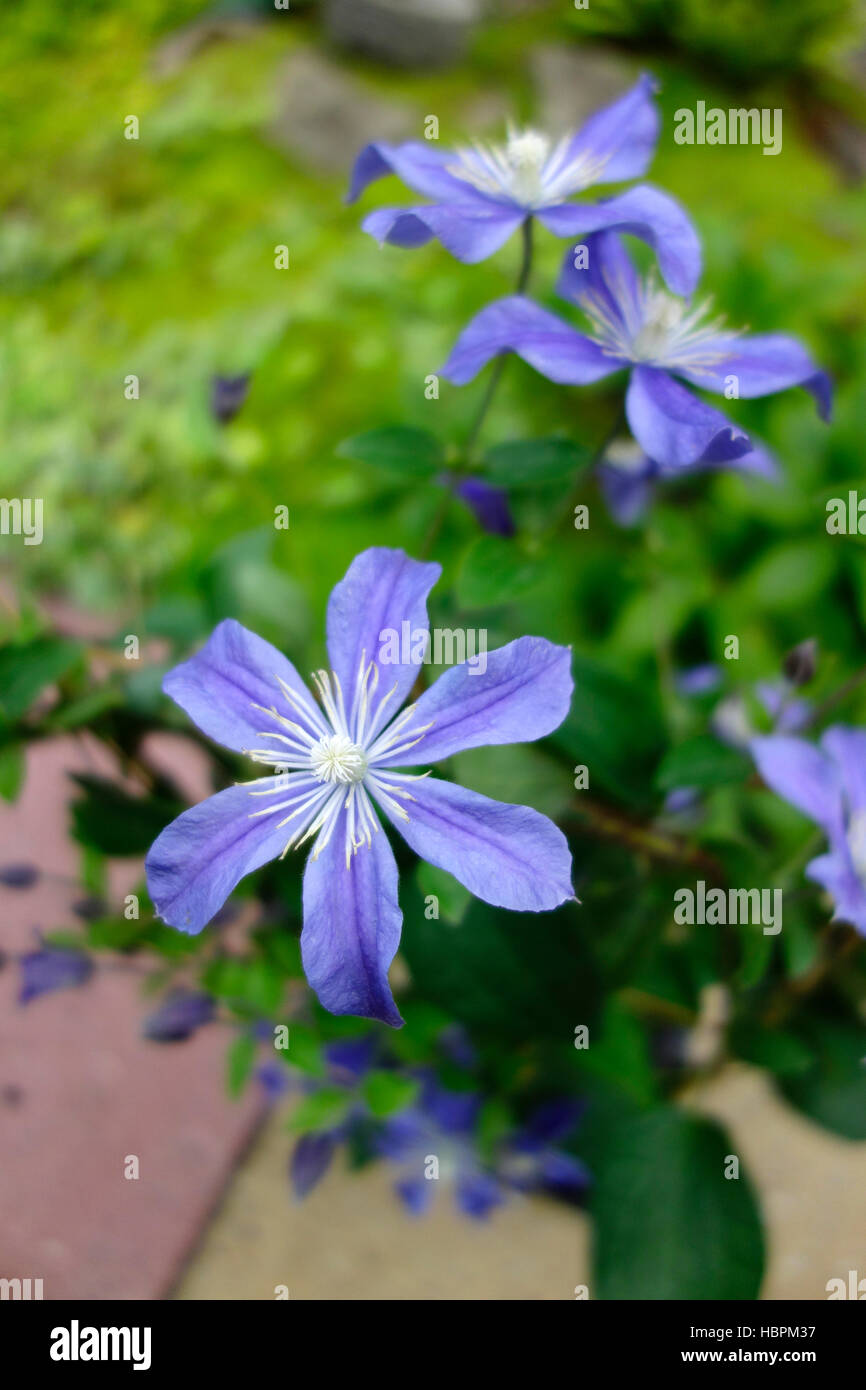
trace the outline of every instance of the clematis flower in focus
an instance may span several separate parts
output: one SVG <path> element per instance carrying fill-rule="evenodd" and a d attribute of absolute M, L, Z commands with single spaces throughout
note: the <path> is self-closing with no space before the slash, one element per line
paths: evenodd
<path fill-rule="evenodd" d="M 397 145 L 369 143 L 357 156 L 347 201 L 354 202 L 373 180 L 394 173 L 411 189 L 432 200 L 428 205 L 379 209 L 366 217 L 362 228 L 382 243 L 416 248 L 436 237 L 457 260 L 474 264 L 494 254 L 528 219 L 536 219 L 558 238 L 621 227 L 654 247 L 665 282 L 678 294 L 691 294 L 700 275 L 700 245 L 688 215 L 671 196 L 643 184 L 594 204 L 569 201 L 597 184 L 623 182 L 643 175 L 651 162 L 660 128 L 652 78 L 645 75 L 619 99 L 592 115 L 579 130 L 556 141 L 539 131 L 510 129 L 504 145 L 480 145 L 448 152 L 425 140 Z"/>
<path fill-rule="evenodd" d="M 777 735 L 754 739 L 749 747 L 759 772 L 767 786 L 817 824 L 827 836 L 829 850 L 806 865 L 805 876 L 821 885 L 835 902 L 834 918 L 851 923 L 860 933 L 866 935 L 866 731 L 836 725 L 826 730 L 817 746 L 796 737 Z"/>
<path fill-rule="evenodd" d="M 694 307 L 657 286 L 652 275 L 641 280 L 619 236 L 611 231 L 584 238 L 585 257 L 567 254 L 557 286 L 559 295 L 581 307 L 593 330 L 587 336 L 522 295 L 509 296 L 485 307 L 464 329 L 441 373 L 457 385 L 466 384 L 494 357 L 511 350 L 552 382 L 585 386 L 624 368 L 630 371 L 624 407 L 631 433 L 650 460 L 676 471 L 696 465 L 717 465 L 741 458 L 755 448 L 747 435 L 720 412 L 692 394 L 676 378 L 722 395 L 735 384 L 737 396 L 752 399 L 802 385 L 814 396 L 822 418 L 829 418 L 832 391 L 829 377 L 813 363 L 806 349 L 796 339 L 780 334 L 742 335 L 706 318 L 707 305 Z"/>
<path fill-rule="evenodd" d="M 419 856 L 449 873 L 487 903 L 519 911 L 546 911 L 572 899 L 571 858 L 564 835 L 550 820 L 529 807 L 500 803 L 443 780 L 397 769 L 430 765 L 466 748 L 537 740 L 554 730 L 567 715 L 572 691 L 569 651 L 538 637 L 523 637 L 487 655 L 485 672 L 465 662 L 446 671 L 416 702 L 399 711 L 416 680 L 428 632 L 426 596 L 441 573 L 440 565 L 417 562 L 398 550 L 374 548 L 358 555 L 328 601 L 327 636 L 331 670 L 313 676 L 320 703 L 313 699 L 290 662 L 276 649 L 231 619 L 219 624 L 202 651 L 167 674 L 162 687 L 209 737 L 277 771 L 226 789 L 184 813 L 163 831 L 147 854 L 146 871 L 151 900 L 163 921 L 195 935 L 211 920 L 242 877 L 301 844 L 312 843 L 303 878 L 302 959 L 308 982 L 331 1013 L 365 1016 L 398 1026 L 402 1023 L 386 978 L 401 932 L 396 862 L 379 820 L 383 814 Z M 406 630 L 414 634 L 410 651 L 392 650 L 387 635 Z"/>

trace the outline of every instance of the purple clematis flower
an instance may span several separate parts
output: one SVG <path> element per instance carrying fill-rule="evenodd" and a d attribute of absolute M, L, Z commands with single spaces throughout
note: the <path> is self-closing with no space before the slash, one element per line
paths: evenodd
<path fill-rule="evenodd" d="M 422 1075 L 422 1090 L 414 1105 L 385 1122 L 376 1142 L 379 1154 L 402 1167 L 402 1174 L 395 1186 L 398 1195 L 412 1216 L 427 1212 L 439 1182 L 453 1187 L 455 1201 L 460 1211 L 480 1221 L 505 1200 L 504 1190 L 496 1175 L 482 1165 L 474 1141 L 481 1102 L 479 1094 L 447 1091 L 428 1073 Z"/>
<path fill-rule="evenodd" d="M 675 377 L 722 395 L 736 383 L 736 394 L 744 399 L 771 394 L 799 385 L 813 393 L 823 419 L 830 417 L 831 387 L 828 375 L 815 366 L 804 347 L 794 339 L 780 334 L 742 336 L 717 322 L 705 322 L 706 306 L 691 307 L 657 286 L 652 276 L 641 281 L 619 235 L 605 231 L 585 238 L 586 269 L 577 269 L 572 253 L 567 254 L 557 287 L 559 295 L 582 308 L 594 330 L 586 336 L 522 295 L 507 297 L 484 308 L 463 331 L 441 373 L 457 385 L 466 384 L 493 356 L 512 350 L 552 382 L 585 386 L 624 368 L 631 370 L 624 407 L 632 434 L 649 458 L 674 471 L 694 466 L 727 463 L 754 451 L 748 436 L 718 411 L 693 395 Z"/>
<path fill-rule="evenodd" d="M 685 470 L 663 465 L 650 458 L 636 441 L 626 438 L 614 439 L 606 449 L 596 471 L 600 487 L 611 516 L 620 526 L 629 527 L 638 523 L 648 508 L 658 485 L 682 475 Z M 755 474 L 772 479 L 778 476 L 777 464 L 768 451 L 758 444 L 747 453 L 725 463 L 697 463 L 687 471 L 691 473 L 716 470 L 722 468 Z"/>
<path fill-rule="evenodd" d="M 806 865 L 805 875 L 822 886 L 835 902 L 834 918 L 850 923 L 866 936 L 866 731 L 837 725 L 825 731 L 817 746 L 795 737 L 778 735 L 753 739 L 750 748 L 759 772 L 766 784 L 820 827 L 827 836 L 830 851 Z"/>
<path fill-rule="evenodd" d="M 167 674 L 162 687 L 211 738 L 278 771 L 229 788 L 184 813 L 161 833 L 146 857 L 150 896 L 160 917 L 180 930 L 195 934 L 209 922 L 242 877 L 304 842 L 314 841 L 304 874 L 302 956 L 306 977 L 327 1010 L 402 1024 L 386 978 L 401 931 L 396 863 L 374 806 L 395 826 L 418 855 L 453 874 L 469 891 L 491 904 L 519 911 L 548 911 L 573 898 L 570 855 L 565 836 L 548 818 L 527 807 L 500 803 L 445 781 L 395 769 L 434 763 L 466 748 L 537 740 L 557 728 L 568 711 L 572 689 L 569 651 L 540 638 L 525 636 L 488 655 L 483 675 L 465 662 L 445 672 L 417 701 L 398 713 L 416 680 L 428 635 L 426 596 L 442 571 L 439 565 L 416 562 L 399 550 L 371 549 L 358 555 L 328 601 L 327 634 L 331 671 L 313 676 L 321 703 L 317 706 L 292 666 L 275 648 L 230 619 L 219 625 L 201 652 Z M 411 650 L 390 651 L 389 636 L 411 632 Z"/>
<path fill-rule="evenodd" d="M 391 173 L 433 202 L 409 208 L 384 208 L 371 213 L 361 225 L 379 242 L 415 248 L 437 238 L 458 261 L 476 263 L 495 253 L 529 218 L 535 218 L 557 237 L 570 237 L 618 227 L 644 240 L 655 250 L 663 277 L 675 293 L 691 294 L 700 275 L 700 244 L 688 216 L 674 199 L 654 187 L 641 185 L 592 205 L 568 201 L 596 184 L 620 182 L 643 176 L 652 159 L 661 123 L 653 99 L 654 81 L 645 74 L 626 94 L 588 119 L 581 129 L 555 142 L 539 131 L 510 129 L 504 146 L 477 145 L 454 151 L 439 150 L 429 142 L 411 142 L 397 146 L 374 142 L 359 152 L 353 172 L 347 201 L 354 202 L 372 181 Z"/>

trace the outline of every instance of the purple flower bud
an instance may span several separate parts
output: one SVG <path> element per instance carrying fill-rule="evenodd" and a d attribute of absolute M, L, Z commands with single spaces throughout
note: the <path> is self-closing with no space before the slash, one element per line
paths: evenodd
<path fill-rule="evenodd" d="M 215 1009 L 214 1000 L 207 994 L 178 989 L 168 994 L 157 1009 L 144 1020 L 142 1027 L 143 1036 L 152 1041 L 167 1043 L 187 1040 L 197 1029 L 213 1020 Z"/>
<path fill-rule="evenodd" d="M 21 985 L 18 998 L 20 1004 L 26 1004 L 43 994 L 70 987 L 82 985 L 89 979 L 93 971 L 93 963 L 83 952 L 51 947 L 46 947 L 20 957 L 21 975 Z"/>
<path fill-rule="evenodd" d="M 818 653 L 818 639 L 812 638 L 802 642 L 787 652 L 783 660 L 783 671 L 786 678 L 795 686 L 801 686 L 809 683 L 814 677 L 816 672 Z"/>
<path fill-rule="evenodd" d="M 313 1189 L 324 1176 L 330 1166 L 336 1147 L 335 1137 L 329 1132 L 303 1135 L 298 1141 L 291 1156 L 289 1170 L 292 1187 L 297 1198 L 302 1199 Z"/>
<path fill-rule="evenodd" d="M 507 493 L 502 489 L 491 485 L 478 478 L 468 478 L 459 483 L 456 489 L 456 494 L 469 508 L 484 531 L 491 534 L 509 538 L 515 534 L 516 528 L 510 511 Z"/>
<path fill-rule="evenodd" d="M 16 889 L 28 889 L 34 886 L 40 877 L 40 871 L 36 866 L 25 864 L 12 864 L 0 867 L 0 885 Z"/>
<path fill-rule="evenodd" d="M 211 407 L 214 417 L 222 424 L 229 423 L 239 412 L 247 397 L 251 376 L 250 372 L 234 376 L 224 376 L 216 375 L 212 378 L 211 393 Z"/>

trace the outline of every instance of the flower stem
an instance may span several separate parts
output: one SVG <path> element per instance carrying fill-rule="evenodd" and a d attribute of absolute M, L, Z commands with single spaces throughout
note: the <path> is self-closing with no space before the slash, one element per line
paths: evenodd
<path fill-rule="evenodd" d="M 459 457 L 450 470 L 451 478 L 445 489 L 445 493 L 420 548 L 419 557 L 424 559 L 428 557 L 445 521 L 454 492 L 453 482 L 469 471 L 479 436 L 500 382 L 507 360 L 507 353 L 502 353 L 496 359 L 487 386 Z M 533 217 L 527 217 L 521 226 L 522 240 L 522 253 L 515 293 L 522 294 L 527 290 L 532 268 L 533 254 Z"/>

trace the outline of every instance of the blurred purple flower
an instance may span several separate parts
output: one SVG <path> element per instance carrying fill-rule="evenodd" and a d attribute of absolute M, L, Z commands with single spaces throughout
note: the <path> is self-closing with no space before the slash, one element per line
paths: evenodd
<path fill-rule="evenodd" d="M 464 385 L 498 354 L 512 350 L 548 379 L 562 384 L 587 385 L 624 368 L 630 371 L 624 409 L 632 435 L 650 460 L 676 472 L 696 466 L 721 465 L 756 451 L 746 433 L 679 383 L 678 376 L 693 385 L 725 396 L 729 382 L 736 382 L 738 398 L 761 397 L 801 385 L 813 394 L 822 418 L 829 418 L 832 392 L 830 380 L 797 340 L 780 334 L 747 336 L 728 330 L 719 322 L 705 322 L 707 305 L 694 307 L 657 286 L 652 276 L 640 279 L 619 235 L 608 231 L 585 237 L 579 268 L 571 251 L 566 256 L 557 287 L 560 296 L 582 308 L 594 331 L 589 337 L 520 294 L 505 298 L 485 307 L 463 331 L 441 373 L 453 382 Z"/>
<path fill-rule="evenodd" d="M 426 596 L 441 572 L 440 565 L 415 562 L 400 550 L 370 549 L 357 556 L 329 600 L 327 634 L 332 671 L 314 676 L 322 706 L 316 706 L 290 662 L 267 643 L 232 620 L 220 623 L 201 652 L 167 674 L 162 686 L 208 736 L 278 771 L 220 792 L 174 820 L 159 836 L 145 859 L 148 888 L 157 913 L 172 926 L 193 934 L 205 927 L 243 876 L 315 837 L 303 880 L 304 921 L 301 946 L 305 975 L 326 1009 L 402 1025 L 388 982 L 388 970 L 401 934 L 396 861 L 380 825 L 374 802 L 420 857 L 453 874 L 470 892 L 493 905 L 520 911 L 547 911 L 572 898 L 570 851 L 564 835 L 548 818 L 527 807 L 497 802 L 438 778 L 395 770 L 437 762 L 469 747 L 533 741 L 555 730 L 568 712 L 573 687 L 568 649 L 534 637 L 521 638 L 488 655 L 483 674 L 466 662 L 451 668 L 400 714 L 396 713 L 415 682 L 423 656 L 416 634 L 427 640 Z M 398 640 L 407 627 L 414 636 L 408 653 Z M 393 633 L 398 651 L 382 646 Z M 380 666 L 385 693 L 379 697 Z"/>
<path fill-rule="evenodd" d="M 81 951 L 46 946 L 20 957 L 21 983 L 18 998 L 19 1003 L 26 1004 L 41 995 L 63 989 L 82 985 L 91 977 L 94 967 L 90 958 Z"/>
<path fill-rule="evenodd" d="M 40 871 L 36 866 L 27 864 L 11 864 L 0 867 L 0 885 L 19 890 L 25 890 L 34 886 L 40 877 Z"/>
<path fill-rule="evenodd" d="M 608 447 L 596 471 L 603 496 L 612 518 L 624 528 L 638 523 L 645 513 L 659 485 L 674 478 L 681 478 L 685 472 L 693 473 L 726 470 L 753 474 L 772 479 L 778 477 L 778 466 L 768 451 L 758 444 L 740 457 L 722 462 L 698 461 L 689 468 L 665 466 L 650 458 L 636 441 L 625 438 L 613 441 Z"/>
<path fill-rule="evenodd" d="M 718 665 L 711 663 L 704 664 L 678 672 L 674 679 L 675 687 L 679 694 L 691 697 L 699 696 L 710 693 L 718 688 L 721 681 L 721 671 Z"/>
<path fill-rule="evenodd" d="M 411 1214 L 420 1216 L 429 1208 L 438 1181 L 453 1188 L 454 1198 L 460 1211 L 474 1219 L 485 1219 L 505 1198 L 499 1179 L 481 1163 L 474 1140 L 481 1098 L 475 1093 L 457 1093 L 446 1090 L 428 1074 L 421 1074 L 422 1089 L 415 1104 L 385 1122 L 376 1140 L 378 1154 L 400 1166 L 402 1172 L 394 1188 Z"/>
<path fill-rule="evenodd" d="M 303 1135 L 297 1142 L 289 1159 L 289 1172 L 290 1180 L 296 1199 L 301 1200 L 308 1195 L 328 1171 L 339 1143 L 340 1134 L 337 1130 Z"/>
<path fill-rule="evenodd" d="M 861 934 L 866 935 L 866 731 L 836 725 L 823 733 L 818 746 L 790 736 L 776 735 L 752 739 L 750 748 L 759 772 L 766 784 L 820 827 L 828 839 L 829 852 L 812 860 L 806 867 L 806 877 L 820 884 L 835 902 L 834 918 L 851 923 Z"/>
<path fill-rule="evenodd" d="M 211 410 L 217 421 L 223 424 L 229 423 L 240 411 L 248 395 L 251 373 L 245 373 L 234 376 L 214 375 L 211 384 Z"/>
<path fill-rule="evenodd" d="M 212 1021 L 215 1015 L 215 1002 L 209 994 L 178 989 L 169 993 L 156 1010 L 145 1018 L 142 1027 L 143 1036 L 151 1041 L 166 1043 L 184 1041 L 193 1035 L 199 1028 Z"/>
<path fill-rule="evenodd" d="M 455 488 L 455 495 L 462 500 L 473 514 L 481 527 L 487 533 L 509 538 L 515 534 L 516 527 L 510 510 L 507 492 L 503 489 L 492 485 L 479 478 L 471 477 L 458 482 Z"/>
<path fill-rule="evenodd" d="M 676 293 L 691 294 L 700 275 L 700 246 L 689 217 L 674 199 L 654 187 L 640 185 L 595 204 L 570 202 L 571 197 L 601 183 L 619 183 L 642 176 L 651 162 L 660 128 L 652 78 L 645 74 L 621 98 L 592 115 L 579 130 L 555 142 L 539 131 L 510 129 L 504 146 L 477 144 L 450 152 L 423 140 L 397 145 L 370 143 L 357 156 L 347 201 L 354 202 L 373 180 L 395 173 L 409 188 L 433 200 L 425 205 L 378 209 L 367 216 L 362 225 L 377 241 L 414 249 L 436 238 L 458 261 L 476 263 L 495 253 L 527 220 L 536 219 L 558 238 L 617 228 L 628 230 L 654 247 L 664 279 Z"/>

